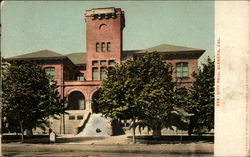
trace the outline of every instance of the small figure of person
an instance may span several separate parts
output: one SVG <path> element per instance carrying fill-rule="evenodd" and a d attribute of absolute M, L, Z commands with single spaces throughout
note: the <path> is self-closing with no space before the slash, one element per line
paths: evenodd
<path fill-rule="evenodd" d="M 56 135 L 54 131 L 50 128 L 49 129 L 49 139 L 50 143 L 55 143 L 56 141 Z"/>
<path fill-rule="evenodd" d="M 100 127 L 99 129 L 98 127 L 96 130 L 97 133 L 100 133 L 101 131 Z"/>

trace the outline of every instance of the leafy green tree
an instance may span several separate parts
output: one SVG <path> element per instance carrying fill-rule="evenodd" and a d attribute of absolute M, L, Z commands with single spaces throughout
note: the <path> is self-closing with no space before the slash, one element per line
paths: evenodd
<path fill-rule="evenodd" d="M 61 99 L 58 94 L 56 82 L 49 82 L 49 77 L 41 67 L 32 63 L 28 62 L 21 61 L 17 61 L 12 63 L 3 70 L 3 92 L 2 99 L 3 105 L 2 107 L 3 117 L 5 117 L 9 125 L 9 128 L 13 128 L 21 129 L 22 137 L 22 143 L 23 141 L 23 135 L 25 129 L 30 130 L 38 126 L 45 121 L 51 116 L 60 115 L 58 114 L 64 113 L 65 109 Z M 16 127 L 19 125 L 21 127 Z"/>
<path fill-rule="evenodd" d="M 175 94 L 176 83 L 172 77 L 172 66 L 169 64 L 164 64 L 160 56 L 156 54 L 150 54 L 138 59 L 140 69 L 139 70 L 139 76 L 141 76 L 143 81 L 142 83 L 143 87 L 138 98 L 142 105 L 143 109 L 143 115 L 139 116 L 139 120 L 141 120 L 147 123 L 149 127 L 151 127 L 153 131 L 153 137 L 158 138 L 161 136 L 161 129 L 165 127 L 167 122 L 168 122 L 172 114 L 173 108 L 175 104 L 174 96 Z"/>
<path fill-rule="evenodd" d="M 125 63 L 121 65 L 117 65 L 112 69 L 108 71 L 106 79 L 103 80 L 101 86 L 99 90 L 99 96 L 97 101 L 99 110 L 105 117 L 109 117 L 114 120 L 123 119 L 131 119 L 135 124 L 135 121 L 141 113 L 140 102 L 138 101 L 139 93 L 142 89 L 141 82 L 141 78 L 137 78 L 136 67 L 132 60 L 130 60 Z M 135 144 L 135 127 L 133 127 L 133 141 Z"/>
<path fill-rule="evenodd" d="M 202 68 L 199 68 L 198 72 L 197 73 L 193 73 L 193 78 L 194 76 L 195 80 L 189 91 L 189 100 L 185 108 L 186 111 L 193 114 L 194 115 L 190 117 L 190 123 L 189 127 L 188 132 L 189 135 L 193 134 L 194 129 L 195 130 L 200 131 L 203 129 L 207 129 L 208 131 L 214 128 L 214 61 L 210 58 L 208 56 L 205 63 L 202 63 Z"/>
<path fill-rule="evenodd" d="M 100 94 L 98 100 L 98 106 L 103 115 L 107 117 L 111 117 L 113 119 L 132 119 L 133 139 L 135 144 L 135 136 L 136 120 L 142 120 L 151 123 L 154 134 L 162 128 L 162 124 L 170 114 L 173 109 L 174 101 L 174 90 L 176 83 L 172 79 L 172 67 L 168 64 L 163 63 L 161 57 L 158 53 L 150 53 L 143 56 L 137 57 L 134 61 L 130 60 L 127 61 L 121 65 L 117 65 L 112 69 L 108 71 L 106 79 L 104 79 L 100 88 Z"/>

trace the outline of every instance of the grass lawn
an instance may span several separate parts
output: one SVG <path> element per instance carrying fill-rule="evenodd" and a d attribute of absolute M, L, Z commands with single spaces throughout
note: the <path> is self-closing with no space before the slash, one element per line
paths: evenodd
<path fill-rule="evenodd" d="M 162 138 L 154 138 L 150 135 L 137 135 L 136 138 L 138 142 L 148 144 L 165 144 L 172 143 L 170 144 L 179 143 L 185 143 L 200 142 L 204 142 L 213 143 L 214 141 L 214 136 L 213 134 L 209 134 L 205 136 L 192 135 L 194 136 L 182 135 L 164 135 L 160 137 Z M 128 138 L 132 138 L 132 136 L 128 136 Z"/>
<path fill-rule="evenodd" d="M 47 135 L 34 135 L 30 137 L 24 136 L 24 142 L 27 143 L 49 143 L 49 136 Z M 4 135 L 3 133 L 2 138 L 2 142 L 5 143 L 16 142 L 20 142 L 21 140 L 21 135 Z"/>
<path fill-rule="evenodd" d="M 208 143 L 212 143 L 214 142 L 214 138 L 213 134 L 209 134 L 211 135 L 202 136 L 192 135 L 194 136 L 180 135 L 164 135 L 160 138 L 156 139 L 154 138 L 150 135 L 137 135 L 136 138 L 137 143 L 144 144 L 180 144 L 180 143 L 184 144 L 201 142 Z M 77 143 L 83 141 L 96 139 L 94 140 L 104 140 L 108 137 L 77 137 L 68 138 L 60 137 L 62 138 L 57 138 L 57 143 L 62 143 L 75 142 Z M 34 135 L 31 137 L 24 137 L 24 143 L 43 144 L 48 144 L 49 142 L 49 136 L 47 135 Z M 21 140 L 21 135 L 3 135 L 2 138 L 2 142 L 5 143 L 13 143 L 18 142 L 18 144 Z M 132 140 L 132 136 L 128 136 L 126 137 Z"/>

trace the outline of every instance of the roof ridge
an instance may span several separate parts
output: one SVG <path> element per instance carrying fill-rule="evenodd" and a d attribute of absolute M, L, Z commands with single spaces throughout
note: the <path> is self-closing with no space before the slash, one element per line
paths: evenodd
<path fill-rule="evenodd" d="M 199 51 L 203 51 L 203 52 L 206 50 L 195 48 L 182 46 L 174 45 L 167 44 L 163 43 L 164 44 L 160 44 L 156 46 L 145 49 L 142 50 L 137 53 L 153 52 L 187 52 L 196 51 L 194 52 Z"/>
<path fill-rule="evenodd" d="M 199 50 L 204 50 L 202 49 L 196 48 L 184 46 L 175 45 L 163 43 L 156 46 L 150 48 L 152 48 L 162 46 L 166 46 L 179 47 L 191 49 L 193 49 L 196 50 L 194 49 Z M 148 47 L 148 49 L 149 49 L 149 48 Z"/>
<path fill-rule="evenodd" d="M 36 51 L 28 53 L 26 53 L 24 54 L 11 57 L 9 57 L 9 59 L 26 58 L 41 58 L 56 57 L 63 57 L 65 56 L 57 52 L 51 50 L 45 49 L 42 50 Z"/>

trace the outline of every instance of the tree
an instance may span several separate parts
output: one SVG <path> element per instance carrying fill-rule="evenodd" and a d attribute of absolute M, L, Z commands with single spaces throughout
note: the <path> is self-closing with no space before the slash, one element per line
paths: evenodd
<path fill-rule="evenodd" d="M 23 135 L 25 129 L 30 130 L 35 127 L 39 125 L 45 121 L 51 116 L 60 115 L 58 114 L 64 113 L 65 109 L 61 99 L 58 94 L 56 82 L 50 82 L 49 77 L 41 67 L 30 62 L 17 61 L 12 63 L 3 70 L 3 105 L 2 107 L 3 117 L 5 117 L 9 125 L 9 128 L 13 128 L 21 129 L 22 137 L 22 143 L 23 141 Z M 19 125 L 21 127 L 16 127 Z"/>
<path fill-rule="evenodd" d="M 172 65 L 164 63 L 159 55 L 154 53 L 152 54 L 146 55 L 143 57 L 138 59 L 139 65 L 140 67 L 139 72 L 139 76 L 141 76 L 143 81 L 143 88 L 140 93 L 139 97 L 139 101 L 141 102 L 143 109 L 143 114 L 138 119 L 147 123 L 149 128 L 150 126 L 153 131 L 153 138 L 157 138 L 161 137 L 161 131 L 166 125 L 166 123 L 172 114 L 173 108 L 175 104 L 174 96 L 176 85 L 177 85 L 175 81 L 173 81 L 172 72 Z"/>
<path fill-rule="evenodd" d="M 154 133 L 152 134 L 157 134 L 161 128 L 163 123 L 170 114 L 173 109 L 174 102 L 173 97 L 174 90 L 176 83 L 172 79 L 172 67 L 168 64 L 163 63 L 161 57 L 158 53 L 149 53 L 145 55 L 137 57 L 134 61 L 130 60 L 127 61 L 121 65 L 117 65 L 112 69 L 108 71 L 107 76 L 103 81 L 100 88 L 100 93 L 99 97 L 97 101 L 99 107 L 104 116 L 109 117 L 113 119 L 132 119 L 133 139 L 134 144 L 135 142 L 135 135 L 136 121 L 142 120 L 146 121 L 151 122 Z"/>
<path fill-rule="evenodd" d="M 189 91 L 189 100 L 185 109 L 188 112 L 194 114 L 194 115 L 190 117 L 190 123 L 189 127 L 188 132 L 189 135 L 193 134 L 193 130 L 198 130 L 207 129 L 208 131 L 214 128 L 214 61 L 212 61 L 208 56 L 205 63 L 202 63 L 202 68 L 199 68 L 198 72 L 197 73 L 193 73 L 193 78 L 194 76 L 195 80 Z"/>

